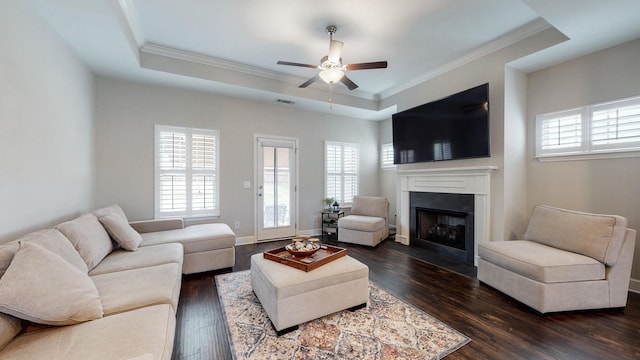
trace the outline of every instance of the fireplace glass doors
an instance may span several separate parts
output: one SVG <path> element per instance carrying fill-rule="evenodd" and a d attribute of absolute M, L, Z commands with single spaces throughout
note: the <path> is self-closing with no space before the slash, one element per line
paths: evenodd
<path fill-rule="evenodd" d="M 417 238 L 421 240 L 425 240 L 451 247 L 466 251 L 466 240 L 465 242 L 466 230 L 467 214 L 465 213 L 433 209 L 416 208 L 417 214 Z"/>
<path fill-rule="evenodd" d="M 423 192 L 410 192 L 410 245 L 425 248 L 453 261 L 458 261 L 469 264 L 473 264 L 474 248 L 474 194 L 439 193 Z"/>

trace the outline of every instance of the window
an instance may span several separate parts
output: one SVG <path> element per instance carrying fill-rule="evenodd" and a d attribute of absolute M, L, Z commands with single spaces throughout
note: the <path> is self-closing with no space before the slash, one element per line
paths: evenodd
<path fill-rule="evenodd" d="M 386 143 L 381 145 L 381 153 L 380 157 L 381 161 L 381 168 L 385 169 L 394 168 L 396 167 L 394 163 L 394 151 L 393 144 L 391 143 Z"/>
<path fill-rule="evenodd" d="M 178 216 L 187 217 L 202 217 L 219 216 L 218 135 L 217 130 L 196 129 L 155 125 L 155 218 Z"/>
<path fill-rule="evenodd" d="M 325 169 L 326 173 L 325 186 L 326 198 L 333 198 L 342 206 L 351 206 L 354 196 L 358 195 L 358 187 L 359 149 L 358 144 L 326 141 L 325 146 Z"/>
<path fill-rule="evenodd" d="M 536 157 L 594 154 L 599 154 L 628 151 L 640 151 L 640 97 L 595 105 L 586 106 L 581 108 L 536 116 Z"/>

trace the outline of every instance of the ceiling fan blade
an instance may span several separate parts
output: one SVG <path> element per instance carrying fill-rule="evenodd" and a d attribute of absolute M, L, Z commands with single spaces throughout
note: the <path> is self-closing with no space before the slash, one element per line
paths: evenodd
<path fill-rule="evenodd" d="M 359 87 L 358 86 L 357 84 L 356 84 L 345 75 L 339 80 L 349 88 L 349 90 L 353 90 Z"/>
<path fill-rule="evenodd" d="M 331 40 L 330 42 L 330 46 L 328 56 L 328 61 L 334 63 L 340 63 L 341 52 L 344 44 L 342 41 L 335 40 Z"/>
<path fill-rule="evenodd" d="M 278 61 L 277 64 L 282 65 L 295 66 L 302 67 L 306 67 L 316 69 L 319 67 L 316 65 L 307 64 L 291 62 L 282 61 Z"/>
<path fill-rule="evenodd" d="M 375 69 L 382 68 L 387 68 L 387 61 L 379 61 L 377 62 L 372 62 L 353 64 L 346 65 L 346 69 L 350 71 L 355 70 Z"/>
<path fill-rule="evenodd" d="M 319 79 L 319 75 L 316 75 L 299 86 L 299 88 L 305 88 L 312 84 L 314 82 L 318 80 Z"/>

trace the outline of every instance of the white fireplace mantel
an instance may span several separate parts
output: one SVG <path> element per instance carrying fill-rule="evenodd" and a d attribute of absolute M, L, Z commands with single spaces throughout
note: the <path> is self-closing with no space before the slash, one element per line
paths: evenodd
<path fill-rule="evenodd" d="M 453 193 L 462 194 L 474 194 L 474 264 L 477 265 L 477 247 L 478 243 L 487 241 L 489 237 L 490 223 L 490 175 L 492 171 L 497 170 L 497 166 L 480 166 L 476 167 L 466 167 L 408 170 L 397 172 L 399 186 L 398 190 L 397 219 L 400 222 L 396 224 L 396 241 L 409 246 L 410 229 L 409 225 L 410 209 L 409 192 L 415 192 Z"/>

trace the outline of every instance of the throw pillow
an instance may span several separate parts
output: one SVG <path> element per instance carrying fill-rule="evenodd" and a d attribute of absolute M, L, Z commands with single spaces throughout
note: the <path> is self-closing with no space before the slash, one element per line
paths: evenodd
<path fill-rule="evenodd" d="M 0 313 L 0 350 L 13 339 L 22 329 L 22 324 L 21 320 L 15 317 L 6 314 Z"/>
<path fill-rule="evenodd" d="M 124 249 L 130 251 L 136 250 L 142 241 L 142 236 L 129 225 L 127 221 L 117 214 L 110 214 L 99 218 L 99 220 L 107 230 L 107 231 L 116 242 Z"/>
<path fill-rule="evenodd" d="M 87 266 L 73 245 L 60 231 L 53 229 L 45 229 L 25 235 L 16 240 L 0 246 L 0 278 L 13 259 L 14 254 L 18 251 L 20 242 L 33 242 L 38 244 L 58 255 L 76 267 L 84 273 L 88 272 Z"/>
<path fill-rule="evenodd" d="M 82 272 L 59 256 L 39 245 L 32 242 L 21 242 L 19 248 L 4 275 L 0 280 L 0 311 L 32 322 L 49 325 L 70 325 L 103 317 L 103 308 L 96 286 L 86 273 Z"/>
<path fill-rule="evenodd" d="M 107 215 L 115 214 L 121 217 L 126 221 L 128 222 L 128 218 L 124 212 L 118 204 L 115 204 L 110 206 L 97 209 L 92 212 L 97 218 L 100 218 Z"/>
<path fill-rule="evenodd" d="M 82 258 L 89 270 L 93 269 L 105 257 L 113 250 L 113 245 L 107 232 L 95 216 L 91 214 L 85 214 L 73 220 L 60 224 L 54 227 L 68 238 Z"/>

